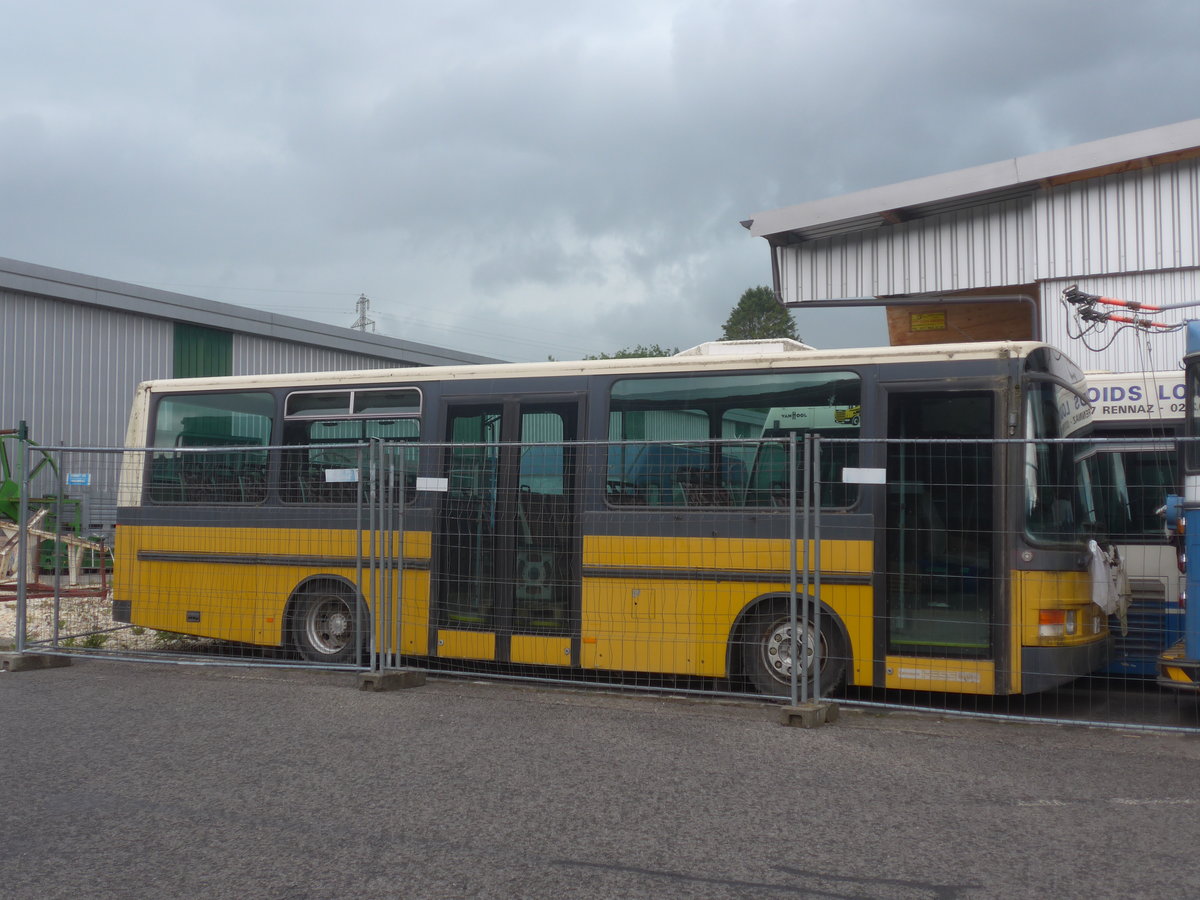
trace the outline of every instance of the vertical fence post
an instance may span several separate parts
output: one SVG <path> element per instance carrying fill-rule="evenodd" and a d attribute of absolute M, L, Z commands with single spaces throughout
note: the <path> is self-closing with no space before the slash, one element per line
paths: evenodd
<path fill-rule="evenodd" d="M 376 554 L 373 560 L 375 566 L 376 576 L 374 581 L 372 630 L 378 635 L 377 653 L 379 672 L 391 668 L 390 622 L 390 568 L 389 563 L 391 554 L 390 511 L 387 502 L 388 476 L 383 443 L 379 438 L 372 438 L 370 443 L 373 505 L 375 512 Z"/>
<path fill-rule="evenodd" d="M 790 571 L 789 611 L 791 669 L 790 700 L 794 707 L 799 703 L 798 684 L 799 680 L 798 649 L 799 644 L 798 637 L 797 571 L 798 565 L 796 516 L 797 518 L 797 448 L 795 431 L 789 431 L 789 525 Z"/>
<path fill-rule="evenodd" d="M 359 589 L 364 598 L 361 608 L 364 614 L 356 619 L 360 623 L 359 644 L 362 648 L 361 629 L 366 622 L 370 628 L 369 655 L 370 684 L 381 685 L 385 670 L 399 668 L 399 639 L 403 565 L 403 506 L 404 472 L 402 455 L 398 468 L 396 458 L 382 439 L 371 438 L 366 446 L 365 489 L 359 492 L 365 495 L 366 521 L 360 516 Z M 374 608 L 364 600 L 369 595 Z M 364 554 L 366 574 L 364 579 Z"/>
<path fill-rule="evenodd" d="M 65 472 L 66 466 L 63 455 L 59 452 L 58 461 L 58 470 L 55 500 L 55 536 L 53 544 L 54 578 L 52 627 L 52 646 L 56 648 L 59 646 L 61 613 L 61 589 L 63 544 L 61 540 L 62 530 L 63 502 L 65 491 Z"/>
<path fill-rule="evenodd" d="M 365 527 L 364 518 L 365 514 L 363 488 L 365 467 L 361 447 L 356 449 L 356 463 L 357 473 L 355 503 L 355 526 L 356 536 L 355 559 L 355 603 L 358 604 L 358 596 L 365 593 L 364 577 L 364 557 L 367 552 L 366 548 L 369 535 Z M 361 663 L 361 626 L 356 624 L 355 639 L 358 643 L 355 655 L 355 663 Z"/>
<path fill-rule="evenodd" d="M 17 652 L 24 652 L 26 644 L 28 541 L 27 532 L 29 521 L 29 487 L 26 476 L 29 467 L 28 440 L 28 429 L 27 422 L 23 420 L 18 425 L 17 434 L 19 449 L 17 479 L 19 489 L 18 500 L 17 535 L 17 591 L 16 606 L 17 624 L 16 647 Z"/>
<path fill-rule="evenodd" d="M 810 629 L 810 608 L 812 560 L 811 540 L 812 510 L 812 493 L 811 489 L 812 475 L 812 433 L 806 433 L 804 440 L 803 488 L 804 494 L 804 565 L 803 588 L 804 600 L 801 613 L 801 633 L 803 637 L 800 652 L 801 656 L 794 658 L 794 666 L 801 668 L 804 673 L 802 701 L 807 702 L 811 699 L 808 672 L 808 659 L 807 652 Z"/>
<path fill-rule="evenodd" d="M 397 662 L 394 658 L 395 648 L 392 638 L 394 623 L 392 602 L 393 596 L 394 511 L 392 497 L 394 486 L 394 474 L 391 457 L 383 441 L 379 439 L 372 439 L 372 452 L 374 456 L 374 487 L 378 513 L 378 575 L 374 606 L 375 612 L 374 618 L 379 636 L 379 670 L 394 668 Z"/>
<path fill-rule="evenodd" d="M 406 479 L 404 451 L 402 445 L 399 453 L 389 454 L 389 505 L 392 521 L 388 539 L 390 564 L 392 568 L 389 574 L 389 591 L 394 577 L 394 638 L 389 630 L 389 649 L 395 656 L 395 665 L 399 668 L 403 622 L 403 597 Z M 394 556 L 392 549 L 394 541 L 395 545 Z"/>
<path fill-rule="evenodd" d="M 401 448 L 398 454 L 389 450 L 389 444 L 378 438 L 371 438 L 367 447 L 370 484 L 367 527 L 370 532 L 370 557 L 365 564 L 369 574 L 373 613 L 364 600 L 362 608 L 365 615 L 357 617 L 370 623 L 371 633 L 369 670 L 358 673 L 360 689 L 378 691 L 414 687 L 425 683 L 425 672 L 401 669 L 400 657 L 402 618 L 404 535 L 405 469 L 403 445 L 390 444 Z M 358 586 L 366 594 L 361 575 Z"/>
<path fill-rule="evenodd" d="M 810 435 L 812 450 L 811 482 L 812 486 L 813 554 L 813 635 L 814 647 L 813 660 L 814 676 L 813 699 L 818 701 L 822 698 L 821 685 L 821 668 L 824 662 L 821 651 L 821 482 L 820 476 L 821 440 L 819 435 Z"/>
<path fill-rule="evenodd" d="M 374 599 L 375 615 L 370 617 L 369 663 L 373 672 L 382 671 L 384 649 L 382 645 L 383 633 L 380 627 L 379 550 L 378 544 L 379 528 L 378 479 L 376 441 L 372 440 L 365 447 L 359 446 L 360 493 L 366 506 L 367 584 L 360 576 L 358 585 L 359 595 L 355 599 L 359 611 L 364 612 L 371 607 L 366 601 L 367 595 Z M 358 645 L 356 660 L 361 666 L 362 629 L 366 624 L 364 615 L 356 615 L 356 638 Z"/>

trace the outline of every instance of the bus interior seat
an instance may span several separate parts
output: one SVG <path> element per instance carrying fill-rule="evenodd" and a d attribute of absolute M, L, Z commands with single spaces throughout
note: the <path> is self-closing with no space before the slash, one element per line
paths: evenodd
<path fill-rule="evenodd" d="M 673 474 L 673 493 L 679 500 L 680 505 L 695 506 L 729 506 L 733 502 L 730 490 L 724 484 L 722 479 L 716 478 L 711 470 L 701 467 L 684 467 Z"/>
<path fill-rule="evenodd" d="M 747 486 L 746 464 L 732 454 L 722 454 L 716 472 L 709 445 L 649 444 L 645 445 L 610 445 L 606 494 L 609 502 L 618 505 L 668 506 L 673 505 L 735 505 L 743 499 Z"/>
<path fill-rule="evenodd" d="M 266 451 L 256 452 L 252 448 L 263 447 L 263 442 L 255 437 L 235 435 L 230 432 L 231 422 L 227 416 L 195 416 L 182 418 L 182 427 L 174 442 L 177 448 L 229 448 L 228 452 L 202 453 L 177 453 L 174 475 L 178 478 L 181 499 L 185 502 L 240 502 L 257 501 L 265 498 L 267 456 Z"/>

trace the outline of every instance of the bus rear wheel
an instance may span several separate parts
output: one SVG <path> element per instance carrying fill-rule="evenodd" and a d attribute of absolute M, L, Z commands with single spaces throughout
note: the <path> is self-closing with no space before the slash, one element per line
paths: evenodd
<path fill-rule="evenodd" d="M 291 619 L 292 644 L 305 661 L 332 664 L 356 662 L 357 651 L 362 644 L 364 626 L 359 617 L 359 605 L 355 596 L 349 590 L 330 587 L 311 588 L 297 596 Z"/>
<path fill-rule="evenodd" d="M 749 618 L 747 623 L 742 651 L 743 670 L 758 693 L 771 696 L 788 695 L 791 689 L 793 665 L 791 620 L 786 606 L 773 606 Z M 798 616 L 797 627 L 801 630 L 796 645 L 801 662 L 799 679 L 808 678 L 808 696 L 814 696 L 814 657 L 819 667 L 821 695 L 830 695 L 841 687 L 846 671 L 846 656 L 845 641 L 832 614 L 823 611 L 820 633 L 818 641 L 811 608 L 806 628 L 802 617 Z"/>

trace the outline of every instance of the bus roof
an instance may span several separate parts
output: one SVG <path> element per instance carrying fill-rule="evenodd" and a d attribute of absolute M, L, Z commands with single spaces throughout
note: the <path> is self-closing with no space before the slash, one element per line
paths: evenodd
<path fill-rule="evenodd" d="M 750 365 L 763 368 L 823 367 L 878 362 L 935 362 L 939 361 L 1020 358 L 1047 344 L 1030 341 L 1005 341 L 820 350 L 780 348 L 780 341 L 740 342 L 742 352 L 698 354 L 690 351 L 670 357 L 660 357 L 463 365 L 289 373 L 155 380 L 143 382 L 138 389 L 156 392 L 346 385 L 402 381 L 408 382 L 470 380 L 505 377 L 540 377 L 582 375 L 716 371 L 744 368 Z M 764 349 L 757 353 L 751 343 L 760 343 Z"/>

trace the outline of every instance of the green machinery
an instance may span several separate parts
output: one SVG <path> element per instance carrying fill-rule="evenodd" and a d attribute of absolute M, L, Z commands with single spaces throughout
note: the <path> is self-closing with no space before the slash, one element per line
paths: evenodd
<path fill-rule="evenodd" d="M 79 499 L 51 495 L 30 498 L 28 502 L 28 531 L 37 541 L 37 568 L 44 572 L 71 570 L 72 579 L 82 570 L 96 570 L 108 566 L 111 560 L 111 550 L 98 541 L 83 536 L 82 503 Z M 58 466 L 52 454 L 43 450 L 29 438 L 23 428 L 0 430 L 0 550 L 4 565 L 0 566 L 0 581 L 16 573 L 8 571 L 15 565 L 15 549 L 16 526 L 19 517 L 20 481 L 20 457 L 23 443 L 29 446 L 29 483 L 46 474 L 58 480 Z"/>

